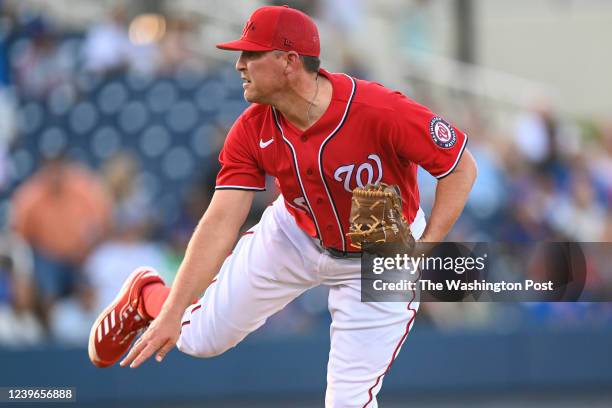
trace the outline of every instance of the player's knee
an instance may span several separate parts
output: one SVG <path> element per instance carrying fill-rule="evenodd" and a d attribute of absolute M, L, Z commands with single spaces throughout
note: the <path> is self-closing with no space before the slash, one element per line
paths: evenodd
<path fill-rule="evenodd" d="M 177 344 L 177 348 L 182 352 L 191 356 L 201 358 L 210 358 L 218 356 L 222 354 L 231 348 L 235 347 L 235 344 L 223 344 L 215 342 L 205 341 L 201 341 L 197 343 L 193 343 L 186 341 L 179 341 Z"/>
<path fill-rule="evenodd" d="M 180 351 L 193 357 L 204 358 L 209 358 L 217 356 L 223 352 L 221 350 L 208 347 L 204 347 L 200 345 L 196 346 L 192 344 L 181 343 L 177 345 L 177 346 Z"/>
<path fill-rule="evenodd" d="M 212 345 L 214 346 L 210 346 L 202 348 L 198 354 L 197 357 L 204 358 L 210 358 L 218 356 L 224 353 L 230 349 L 231 348 L 233 348 L 233 346 L 226 346 Z"/>

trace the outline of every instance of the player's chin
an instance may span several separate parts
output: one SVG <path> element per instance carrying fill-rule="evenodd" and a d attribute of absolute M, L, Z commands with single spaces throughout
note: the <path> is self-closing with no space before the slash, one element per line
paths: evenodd
<path fill-rule="evenodd" d="M 257 94 L 252 91 L 253 90 L 245 89 L 243 95 L 245 100 L 250 103 L 258 103 L 260 102 L 258 96 L 257 98 Z"/>

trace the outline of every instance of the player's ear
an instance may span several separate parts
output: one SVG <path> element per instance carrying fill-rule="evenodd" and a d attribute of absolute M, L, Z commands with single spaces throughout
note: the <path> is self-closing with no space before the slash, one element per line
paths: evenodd
<path fill-rule="evenodd" d="M 301 59 L 298 53 L 294 51 L 290 51 L 286 53 L 287 66 L 286 67 L 286 73 L 293 73 L 297 71 L 301 65 Z"/>

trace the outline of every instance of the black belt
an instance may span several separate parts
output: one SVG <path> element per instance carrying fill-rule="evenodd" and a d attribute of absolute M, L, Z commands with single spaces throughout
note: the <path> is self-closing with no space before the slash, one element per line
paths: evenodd
<path fill-rule="evenodd" d="M 351 252 L 343 251 L 333 248 L 324 248 L 324 251 L 328 253 L 331 257 L 340 259 L 351 258 L 357 259 L 362 257 L 362 252 Z"/>

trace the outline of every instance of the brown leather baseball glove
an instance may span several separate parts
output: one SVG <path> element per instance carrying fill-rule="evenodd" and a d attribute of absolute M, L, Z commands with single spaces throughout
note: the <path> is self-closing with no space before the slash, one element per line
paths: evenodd
<path fill-rule="evenodd" d="M 402 213 L 402 201 L 399 186 L 381 183 L 377 185 L 368 184 L 363 188 L 356 187 L 353 191 L 349 231 L 347 235 L 350 239 L 353 247 L 369 252 L 380 254 L 405 253 L 411 254 L 414 249 L 415 241 L 411 234 L 409 225 Z"/>

